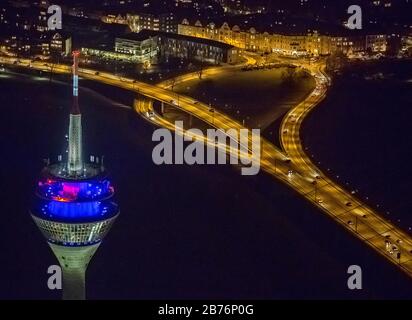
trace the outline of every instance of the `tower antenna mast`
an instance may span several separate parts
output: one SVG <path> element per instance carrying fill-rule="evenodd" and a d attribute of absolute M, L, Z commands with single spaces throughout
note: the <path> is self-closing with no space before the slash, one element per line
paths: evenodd
<path fill-rule="evenodd" d="M 72 79 L 73 77 L 73 99 L 72 106 L 70 112 L 69 137 L 68 160 L 68 171 L 69 175 L 73 176 L 77 176 L 81 175 L 83 169 L 82 152 L 82 127 L 81 114 L 78 102 L 78 65 L 80 53 L 79 51 L 74 51 L 73 54 Z"/>

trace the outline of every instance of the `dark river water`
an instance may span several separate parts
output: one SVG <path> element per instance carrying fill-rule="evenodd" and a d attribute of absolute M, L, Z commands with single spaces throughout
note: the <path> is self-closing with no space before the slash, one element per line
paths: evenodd
<path fill-rule="evenodd" d="M 319 162 L 322 169 L 330 169 L 329 174 L 349 190 L 356 190 L 360 198 L 375 208 L 393 222 L 412 234 L 412 173 L 410 164 L 412 145 L 412 135 L 410 127 L 412 112 L 412 61 L 389 61 L 349 67 L 343 74 L 336 78 L 327 98 L 310 116 L 305 123 L 303 134 L 304 143 L 315 162 Z"/>
<path fill-rule="evenodd" d="M 111 170 L 121 214 L 94 257 L 88 269 L 87 294 L 90 299 L 118 299 L 241 298 L 258 299 L 315 298 L 412 298 L 411 281 L 396 269 L 290 190 L 262 173 L 255 177 L 241 176 L 236 168 L 229 166 L 155 166 L 150 155 L 155 144 L 150 140 L 154 128 L 136 115 L 128 106 L 132 104 L 133 95 L 118 89 L 106 87 L 80 80 L 80 86 L 91 88 L 80 92 L 80 103 L 83 115 L 85 154 L 105 155 L 106 166 Z M 68 77 L 61 77 L 62 83 L 49 83 L 48 79 L 5 72 L 0 75 L 0 106 L 1 110 L 0 143 L 1 149 L 0 166 L 2 193 L 0 205 L 1 225 L 0 297 L 8 299 L 60 299 L 60 292 L 47 289 L 47 267 L 57 263 L 50 250 L 28 214 L 34 184 L 42 166 L 42 158 L 55 158 L 64 148 L 71 94 Z M 347 288 L 347 267 L 354 264 L 362 266 L 364 290 L 352 291 Z"/>

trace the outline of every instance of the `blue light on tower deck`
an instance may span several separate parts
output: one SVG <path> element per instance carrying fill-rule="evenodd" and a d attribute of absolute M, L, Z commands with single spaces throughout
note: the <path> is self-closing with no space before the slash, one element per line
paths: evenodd
<path fill-rule="evenodd" d="M 37 216 L 46 219 L 50 219 L 67 222 L 80 222 L 93 221 L 112 217 L 118 212 L 118 207 L 114 202 L 110 201 L 75 202 L 46 201 L 39 200 L 36 206 Z"/>
<path fill-rule="evenodd" d="M 95 164 L 85 163 L 83 176 L 73 178 L 60 170 L 59 164 L 47 166 L 44 170 L 36 188 L 35 197 L 31 212 L 33 218 L 47 240 L 51 243 L 62 246 L 75 247 L 83 247 L 100 243 L 119 213 L 119 206 L 113 201 L 114 189 L 105 171 Z"/>
<path fill-rule="evenodd" d="M 91 179 L 79 180 L 69 180 L 62 177 L 54 176 L 50 175 L 50 171 L 46 169 L 46 174 L 38 183 L 36 191 L 36 200 L 33 209 L 33 213 L 38 217 L 42 219 L 64 222 L 89 222 L 107 219 L 115 216 L 118 212 L 118 206 L 111 200 L 114 194 L 114 190 L 107 176 L 97 176 Z"/>

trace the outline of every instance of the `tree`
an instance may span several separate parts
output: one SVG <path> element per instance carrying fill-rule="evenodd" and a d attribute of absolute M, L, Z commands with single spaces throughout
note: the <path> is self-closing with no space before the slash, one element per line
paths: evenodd
<path fill-rule="evenodd" d="M 284 82 L 282 83 L 289 84 L 293 83 L 296 77 L 296 68 L 292 67 L 288 67 L 282 72 L 281 77 L 282 80 Z"/>
<path fill-rule="evenodd" d="M 176 83 L 176 78 L 174 77 L 170 79 L 170 85 L 172 92 L 174 89 L 174 87 Z"/>
<path fill-rule="evenodd" d="M 202 54 L 200 64 L 200 68 L 198 72 L 198 76 L 201 81 L 203 73 L 204 67 L 204 57 Z"/>
<path fill-rule="evenodd" d="M 348 59 L 346 55 L 341 51 L 336 51 L 338 52 L 335 52 L 329 56 L 326 62 L 326 70 L 329 71 L 333 71 L 337 69 L 339 69 L 343 67 L 347 64 Z"/>
<path fill-rule="evenodd" d="M 267 51 L 265 51 L 265 52 L 261 54 L 261 56 L 264 60 L 264 64 L 266 65 L 268 61 L 268 58 L 270 53 Z"/>

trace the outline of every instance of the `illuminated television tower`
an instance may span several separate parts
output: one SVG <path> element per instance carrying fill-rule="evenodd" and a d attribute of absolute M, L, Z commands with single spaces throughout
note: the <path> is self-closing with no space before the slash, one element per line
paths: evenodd
<path fill-rule="evenodd" d="M 101 161 L 91 155 L 89 163 L 84 162 L 82 158 L 82 138 L 81 115 L 78 103 L 78 64 L 79 52 L 75 51 L 73 55 L 73 103 L 70 113 L 68 158 L 67 163 L 61 162 L 46 166 L 43 170 L 35 192 L 35 200 L 30 211 L 32 218 L 47 240 L 49 245 L 57 258 L 62 269 L 63 279 L 63 299 L 77 300 L 85 299 L 85 275 L 88 264 L 119 213 L 118 205 L 113 201 L 114 190 Z"/>

